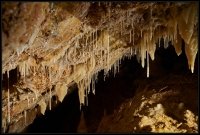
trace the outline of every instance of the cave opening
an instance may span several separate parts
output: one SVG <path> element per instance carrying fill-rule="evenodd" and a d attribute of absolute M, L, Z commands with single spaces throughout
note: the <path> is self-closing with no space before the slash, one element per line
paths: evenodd
<path fill-rule="evenodd" d="M 134 101 L 135 96 L 137 96 L 141 89 L 152 88 L 148 91 L 155 91 L 155 88 L 158 94 L 161 90 L 171 88 L 175 93 L 178 86 L 184 93 L 171 97 L 166 101 L 162 103 L 165 104 L 182 103 L 196 115 L 198 115 L 198 98 L 197 94 L 198 66 L 198 59 L 196 59 L 195 64 L 194 73 L 192 74 L 188 67 L 187 59 L 184 50 L 184 44 L 182 48 L 183 52 L 180 56 L 176 55 L 174 47 L 170 45 L 166 50 L 162 44 L 155 52 L 155 61 L 150 60 L 150 77 L 146 78 L 146 65 L 143 69 L 135 56 L 130 58 L 125 57 L 120 64 L 120 70 L 114 77 L 111 71 L 104 81 L 104 72 L 103 70 L 98 73 L 98 80 L 95 86 L 95 95 L 91 90 L 88 96 L 88 106 L 82 106 L 80 111 L 80 104 L 78 94 L 78 88 L 76 84 L 69 88 L 71 92 L 64 98 L 63 102 L 56 105 L 57 100 L 55 96 L 52 98 L 54 106 L 52 110 L 47 109 L 44 116 L 41 115 L 36 118 L 33 123 L 28 126 L 23 132 L 34 133 L 38 132 L 42 133 L 46 132 L 53 133 L 60 133 L 67 132 L 65 133 L 84 132 L 104 132 L 125 131 L 134 130 L 130 125 L 123 125 L 120 121 L 119 123 L 114 120 L 119 117 L 120 117 L 118 121 L 131 117 L 130 114 L 119 116 L 116 113 L 125 102 Z M 167 115 L 184 123 L 183 114 L 176 116 L 170 111 L 166 111 Z M 150 126 L 145 126 L 142 128 L 138 126 L 136 132 L 147 132 L 151 130 Z M 129 108 L 129 107 L 125 105 L 125 110 Z M 189 93 L 187 89 L 192 89 Z M 144 95 L 149 92 L 144 91 Z M 135 124 L 140 121 L 135 120 Z M 137 108 L 134 105 L 133 110 Z M 115 129 L 120 126 L 121 129 Z M 142 98 L 141 94 L 138 98 Z M 190 102 L 188 102 L 190 98 L 192 98 Z M 137 99 L 135 105 L 138 102 Z M 113 128 L 108 128 L 110 126 Z M 167 109 L 171 109 L 166 107 Z"/>

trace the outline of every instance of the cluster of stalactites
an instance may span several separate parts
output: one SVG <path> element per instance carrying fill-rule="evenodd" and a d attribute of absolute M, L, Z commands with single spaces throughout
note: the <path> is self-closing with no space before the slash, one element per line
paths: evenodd
<path fill-rule="evenodd" d="M 164 41 L 164 48 L 168 47 L 170 40 L 174 47 L 176 52 L 178 56 L 182 53 L 182 39 L 184 40 L 185 44 L 185 52 L 187 57 L 189 69 L 190 69 L 193 74 L 194 70 L 194 67 L 196 55 L 198 51 L 197 32 L 197 9 L 196 5 L 191 5 L 183 10 L 182 10 L 181 14 L 177 16 L 178 12 L 178 9 L 174 8 L 175 9 L 171 10 L 172 18 L 166 22 L 165 27 L 161 29 L 160 25 L 155 26 L 153 25 L 153 21 L 154 20 L 150 21 L 149 28 L 147 29 L 141 29 L 140 37 L 141 37 L 139 42 L 136 46 L 134 43 L 134 27 L 130 32 L 130 43 L 132 40 L 133 44 L 133 45 L 130 49 L 130 54 L 132 55 L 136 55 L 138 59 L 139 63 L 141 60 L 141 64 L 143 68 L 147 62 L 147 77 L 149 77 L 149 55 L 152 60 L 154 60 L 155 56 L 156 44 L 157 42 L 159 47 L 160 47 L 160 42 L 162 38 Z M 135 50 L 135 53 L 133 53 L 133 50 Z"/>
<path fill-rule="evenodd" d="M 190 69 L 193 74 L 194 70 L 194 64 L 196 55 L 198 50 L 197 37 L 197 27 L 196 29 L 197 21 L 197 10 L 195 5 L 192 5 L 187 8 L 183 10 L 179 16 L 177 16 L 178 10 L 176 9 L 170 11 L 173 12 L 177 12 L 177 13 L 171 13 L 174 15 L 171 19 L 167 21 L 164 28 L 163 28 L 158 25 L 155 26 L 153 21 L 150 21 L 149 28 L 150 29 L 141 29 L 140 38 L 139 42 L 135 45 L 135 32 L 134 25 L 131 26 L 129 37 L 129 42 L 133 44 L 132 45 L 129 50 L 129 56 L 133 56 L 136 55 L 143 68 L 145 67 L 145 63 L 147 64 L 146 69 L 147 67 L 147 76 L 148 78 L 150 73 L 149 62 L 149 56 L 153 61 L 155 58 L 156 43 L 158 43 L 158 47 L 160 47 L 160 42 L 162 38 L 164 42 L 164 48 L 167 48 L 170 42 L 172 43 L 178 56 L 182 53 L 182 39 L 184 40 L 185 44 L 185 50 L 188 62 L 189 69 Z M 113 64 L 114 74 L 115 75 L 119 68 L 119 63 L 118 61 L 114 64 L 109 61 L 110 57 L 109 42 L 109 33 L 106 39 L 105 38 L 104 44 L 106 44 L 105 42 L 108 41 L 107 49 L 107 53 L 105 53 L 107 62 L 106 66 L 104 65 L 105 69 L 104 70 L 104 74 L 105 72 L 104 78 L 112 68 L 111 67 Z M 84 79 L 79 83 L 80 97 L 80 102 L 84 104 L 85 102 L 87 105 L 87 100 L 84 100 L 88 98 L 87 97 L 88 90 L 84 91 L 86 87 L 90 86 L 90 81 L 86 81 L 89 79 Z M 123 22 L 121 26 L 121 31 L 123 30 Z M 121 37 L 122 35 L 123 37 L 123 32 L 121 32 Z M 94 82 L 96 81 L 91 81 Z"/>
<path fill-rule="evenodd" d="M 110 35 L 105 31 L 99 31 L 100 35 L 101 36 L 97 36 L 97 30 L 96 30 L 90 34 L 88 34 L 92 36 L 88 36 L 86 35 L 85 45 L 83 46 L 87 46 L 89 49 L 85 51 L 88 51 L 88 59 L 84 62 L 86 66 L 85 65 L 86 74 L 80 79 L 76 79 L 75 81 L 77 82 L 79 90 L 79 94 L 80 104 L 88 105 L 88 100 L 87 98 L 90 91 L 94 93 L 92 94 L 95 94 L 95 82 L 97 81 L 97 77 L 98 73 L 97 68 L 96 70 L 97 65 L 103 69 L 109 66 L 110 66 L 110 47 L 109 49 L 110 43 Z M 76 66 L 76 70 L 79 70 L 78 66 L 77 68 Z M 85 57 L 83 53 L 83 58 Z M 80 73 L 83 75 L 83 72 Z M 81 52 L 84 53 L 86 52 Z M 91 87 L 90 85 L 91 83 Z"/>
<path fill-rule="evenodd" d="M 95 68 L 98 66 L 103 68 L 100 69 L 104 69 L 104 79 L 108 75 L 110 70 L 113 70 L 114 77 L 119 70 L 119 67 L 121 59 L 125 53 L 119 52 L 120 49 L 112 48 L 114 46 L 113 40 L 118 40 L 112 38 L 114 37 L 109 30 L 110 29 L 115 29 L 112 25 L 109 29 L 104 30 L 95 29 L 91 29 L 83 35 L 81 35 L 75 39 L 71 46 L 66 46 L 56 53 L 57 55 L 53 56 L 47 61 L 42 62 L 40 65 L 36 65 L 36 61 L 33 57 L 29 57 L 26 61 L 20 62 L 18 67 L 21 77 L 25 78 L 29 75 L 35 75 L 38 71 L 43 70 L 44 72 L 50 80 L 50 83 L 52 78 L 59 78 L 57 76 L 62 76 L 64 65 L 70 66 L 74 66 L 74 73 L 80 67 L 76 66 L 81 63 L 85 63 L 85 68 L 81 71 L 85 70 L 84 72 L 80 72 L 78 79 L 74 78 L 78 85 L 80 102 L 82 104 L 88 104 L 87 94 L 91 91 L 95 94 L 95 83 L 97 79 L 98 71 L 100 71 Z M 139 62 L 141 61 L 142 67 L 145 67 L 145 63 L 147 63 L 147 77 L 149 77 L 149 56 L 153 61 L 155 57 L 154 55 L 156 48 L 156 42 L 160 43 L 160 39 L 163 38 L 164 40 L 164 47 L 167 48 L 168 46 L 168 42 L 171 41 L 178 56 L 182 53 L 182 38 L 185 43 L 185 50 L 188 61 L 188 64 L 191 71 L 194 72 L 194 64 L 196 55 L 198 50 L 197 35 L 197 7 L 194 5 L 192 5 L 182 10 L 181 14 L 177 16 L 178 10 L 175 8 L 171 10 L 173 17 L 166 22 L 164 29 L 157 25 L 155 26 L 152 19 L 149 24 L 149 28 L 141 29 L 139 37 L 140 38 L 139 42 L 135 43 L 135 28 L 133 18 L 129 21 L 131 26 L 129 33 L 129 43 L 133 46 L 130 46 L 128 53 L 132 56 L 136 55 Z M 57 84 L 55 88 L 59 101 L 63 102 L 62 101 L 64 97 L 67 93 L 67 84 Z M 124 29 L 124 19 L 119 23 L 121 30 L 120 35 L 124 37 L 123 33 Z M 113 52 L 116 53 L 116 59 L 112 60 Z M 54 66 L 54 71 L 52 70 L 51 65 Z M 152 9 L 151 11 L 151 20 L 152 18 Z M 53 72 L 56 76 L 53 77 Z M 128 20 L 129 16 L 125 19 Z M 54 65 L 59 62 L 56 66 Z M 120 45 L 117 47 L 120 48 Z M 138 32 L 137 35 L 138 38 Z"/>

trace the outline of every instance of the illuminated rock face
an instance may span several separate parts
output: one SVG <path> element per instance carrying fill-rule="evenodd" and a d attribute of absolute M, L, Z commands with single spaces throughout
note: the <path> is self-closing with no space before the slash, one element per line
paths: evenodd
<path fill-rule="evenodd" d="M 189 68 L 194 73 L 194 62 L 198 51 L 197 34 L 198 21 L 197 12 L 198 12 L 197 3 L 187 2 L 183 2 L 161 3 L 157 2 L 153 3 L 131 2 L 123 3 L 99 2 L 91 3 L 87 2 L 69 3 L 19 3 L 15 2 L 9 3 L 4 2 L 2 7 L 3 9 L 2 21 L 3 25 L 2 38 L 2 72 L 7 73 L 9 79 L 9 71 L 16 68 L 19 75 L 16 86 L 12 90 L 3 88 L 3 110 L 3 119 L 4 129 L 10 123 L 14 123 L 17 118 L 22 112 L 34 108 L 38 103 L 42 107 L 41 112 L 43 115 L 47 104 L 51 104 L 51 96 L 56 95 L 61 103 L 67 92 L 67 87 L 74 83 L 78 83 L 80 103 L 87 105 L 87 95 L 90 90 L 90 84 L 92 84 L 91 92 L 95 93 L 94 87 L 98 72 L 103 69 L 105 73 L 105 78 L 110 69 L 114 70 L 114 74 L 118 72 L 120 62 L 123 57 L 130 57 L 136 55 L 143 68 L 147 62 L 147 77 L 150 77 L 149 59 L 154 60 L 155 49 L 160 46 L 161 37 L 164 39 L 164 47 L 167 48 L 170 40 L 176 51 L 177 55 L 182 54 L 182 40 L 184 41 L 186 54 Z M 9 99 L 16 96 L 14 91 L 20 91 L 21 99 L 14 102 Z M 42 96 L 43 92 L 47 95 Z"/>

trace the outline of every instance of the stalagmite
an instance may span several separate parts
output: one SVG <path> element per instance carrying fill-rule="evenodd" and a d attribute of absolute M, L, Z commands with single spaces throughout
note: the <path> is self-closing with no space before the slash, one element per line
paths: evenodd
<path fill-rule="evenodd" d="M 131 44 L 131 29 L 130 32 L 130 41 L 129 41 Z"/>

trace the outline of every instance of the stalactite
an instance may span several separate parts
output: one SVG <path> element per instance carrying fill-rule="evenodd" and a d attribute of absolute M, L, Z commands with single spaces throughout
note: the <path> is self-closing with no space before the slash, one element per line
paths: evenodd
<path fill-rule="evenodd" d="M 19 79 L 19 66 L 16 67 L 17 71 L 17 82 Z"/>
<path fill-rule="evenodd" d="M 84 104 L 84 87 L 82 82 L 84 82 L 82 80 L 77 83 L 78 85 L 78 89 L 79 87 L 78 91 L 80 104 L 80 108 L 81 110 L 81 105 Z"/>
<path fill-rule="evenodd" d="M 5 120 L 2 120 L 2 124 L 3 132 L 5 133 L 6 132 L 6 128 L 7 126 Z"/>
<path fill-rule="evenodd" d="M 164 37 L 164 48 L 166 49 L 168 46 L 168 38 L 166 34 Z"/>
<path fill-rule="evenodd" d="M 110 45 L 110 36 L 108 32 L 108 37 L 107 50 L 107 54 L 108 52 L 107 57 L 107 66 L 109 66 L 110 56 L 109 57 L 110 53 L 109 47 Z"/>
<path fill-rule="evenodd" d="M 48 90 L 50 90 L 49 95 L 49 110 L 51 110 L 51 96 L 52 98 L 51 93 L 51 88 Z"/>
<path fill-rule="evenodd" d="M 124 32 L 125 24 L 124 26 L 125 21 L 124 23 L 125 20 L 123 18 L 122 23 L 122 32 Z"/>
<path fill-rule="evenodd" d="M 86 35 L 86 39 L 85 44 L 87 46 L 88 35 L 87 37 Z"/>
<path fill-rule="evenodd" d="M 86 90 L 86 100 L 85 105 L 88 106 L 88 90 Z"/>
<path fill-rule="evenodd" d="M 28 93 L 26 99 L 27 97 L 27 105 L 29 109 L 29 98 Z"/>
<path fill-rule="evenodd" d="M 97 27 L 95 30 L 95 35 L 96 33 L 95 38 L 96 36 L 95 40 L 96 44 L 96 49 L 98 46 L 97 42 L 98 44 L 97 39 L 98 35 L 97 34 Z"/>
<path fill-rule="evenodd" d="M 121 37 L 122 35 L 123 24 L 123 20 L 121 20 L 121 27 L 120 25 L 121 31 L 120 30 L 121 33 Z"/>
<path fill-rule="evenodd" d="M 160 36 L 158 39 L 158 46 L 160 49 Z"/>
<path fill-rule="evenodd" d="M 186 24 L 187 24 L 189 19 L 191 19 L 190 16 L 190 14 L 192 10 L 193 6 L 190 6 L 186 8 L 182 11 L 182 14 L 180 14 L 181 17 Z M 177 12 L 177 11 L 176 10 L 176 12 Z M 183 15 L 183 16 L 182 17 L 182 15 Z"/>
<path fill-rule="evenodd" d="M 147 78 L 149 78 L 149 55 L 147 51 L 146 55 L 147 53 Z"/>
<path fill-rule="evenodd" d="M 185 52 L 187 57 L 189 69 L 190 69 L 193 74 L 194 72 L 194 68 L 195 60 L 198 49 L 197 32 L 194 32 L 189 44 L 185 44 Z"/>
<path fill-rule="evenodd" d="M 131 44 L 131 29 L 130 32 L 130 41 L 129 41 Z"/>
<path fill-rule="evenodd" d="M 92 43 L 92 51 L 94 51 L 94 32 L 92 30 L 92 41 L 91 39 Z"/>
<path fill-rule="evenodd" d="M 178 33 L 177 36 L 177 37 L 174 43 L 174 47 L 177 55 L 179 56 L 182 52 L 182 39 Z"/>
<path fill-rule="evenodd" d="M 110 6 L 108 9 L 109 17 L 109 22 L 110 20 Z"/>
<path fill-rule="evenodd" d="M 119 60 L 117 60 L 117 72 L 119 72 Z"/>
<path fill-rule="evenodd" d="M 40 107 L 40 111 L 44 116 L 46 109 L 47 106 L 45 100 L 42 98 L 38 103 Z"/>
<path fill-rule="evenodd" d="M 77 55 L 77 50 L 76 52 L 78 44 L 78 40 L 77 38 L 75 45 L 75 55 Z"/>
<path fill-rule="evenodd" d="M 92 92 L 95 96 L 95 73 L 92 78 Z"/>
<path fill-rule="evenodd" d="M 8 123 L 10 123 L 10 96 L 9 83 L 9 71 L 7 71 L 8 85 L 8 96 L 7 94 L 8 98 L 8 104 L 7 102 L 8 110 Z"/>
<path fill-rule="evenodd" d="M 116 70 L 116 61 L 113 66 L 113 74 L 115 78 Z"/>
<path fill-rule="evenodd" d="M 151 5 L 151 9 L 150 7 L 151 13 L 150 26 L 150 40 L 152 40 L 153 33 L 152 28 L 152 3 Z"/>
<path fill-rule="evenodd" d="M 145 64 L 145 60 L 144 62 L 146 55 L 146 46 L 145 39 L 143 39 L 142 41 L 141 39 L 140 46 L 140 51 L 141 55 L 140 53 L 141 57 L 141 64 L 144 69 Z M 144 37 L 145 38 L 146 38 L 145 34 Z"/>
<path fill-rule="evenodd" d="M 67 88 L 66 84 L 57 84 L 55 87 L 56 96 L 57 96 L 59 101 L 62 102 L 68 91 L 68 86 Z"/>
<path fill-rule="evenodd" d="M 133 47 L 134 45 L 134 40 L 135 36 L 134 38 L 135 34 L 135 31 L 133 26 L 133 35 L 132 33 L 133 37 L 132 40 L 133 38 Z"/>
<path fill-rule="evenodd" d="M 105 82 L 106 74 L 106 70 L 104 68 L 104 80 Z"/>
<path fill-rule="evenodd" d="M 197 15 L 196 14 L 198 13 L 194 13 L 197 11 L 195 7 L 197 6 L 195 6 L 191 9 L 194 11 L 191 11 L 189 17 L 190 21 L 186 24 L 186 23 L 184 19 L 184 17 L 179 17 L 178 20 L 178 25 L 179 33 L 186 43 L 189 44 L 189 42 L 192 36 L 194 28 L 194 24 L 196 21 L 195 19 Z M 185 16 L 183 13 L 182 16 Z M 189 12 L 189 10 L 186 11 Z"/>
<path fill-rule="evenodd" d="M 134 28 L 133 23 L 133 17 L 131 20 L 131 24 L 132 30 Z"/>
<path fill-rule="evenodd" d="M 51 71 L 52 73 L 51 68 L 51 66 L 49 66 L 48 70 L 49 68 L 49 83 L 51 83 L 52 75 Z"/>
<path fill-rule="evenodd" d="M 134 55 L 137 55 L 137 49 L 135 47 L 134 51 Z"/>
<path fill-rule="evenodd" d="M 130 47 L 131 57 L 133 54 L 133 47 Z"/>
<path fill-rule="evenodd" d="M 10 91 L 8 87 L 8 105 L 7 103 L 8 107 L 8 123 L 10 123 Z"/>
<path fill-rule="evenodd" d="M 94 81 L 92 76 L 91 81 L 91 89 L 93 93 L 94 85 Z"/>
<path fill-rule="evenodd" d="M 24 116 L 25 122 L 24 120 L 25 124 L 24 123 L 25 127 L 27 124 L 27 113 L 25 109 L 24 111 Z"/>
<path fill-rule="evenodd" d="M 85 78 L 87 83 L 87 88 L 86 88 L 88 93 L 89 90 L 90 92 L 90 86 L 91 78 L 89 74 L 85 75 L 88 77 Z"/>
<path fill-rule="evenodd" d="M 126 13 L 127 15 L 125 15 L 126 17 L 124 21 L 126 21 L 123 23 L 127 24 L 123 26 L 125 27 L 123 28 L 128 27 L 129 23 L 128 24 L 129 19 L 128 21 L 128 11 L 126 11 Z"/>

